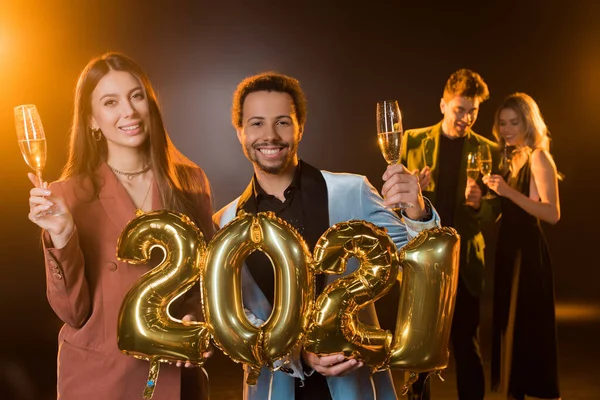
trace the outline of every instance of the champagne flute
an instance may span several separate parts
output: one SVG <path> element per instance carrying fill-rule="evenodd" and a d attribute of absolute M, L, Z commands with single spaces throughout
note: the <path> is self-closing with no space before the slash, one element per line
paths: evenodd
<path fill-rule="evenodd" d="M 466 169 L 467 177 L 474 180 L 477 180 L 479 173 L 480 170 L 478 153 L 474 152 L 469 152 L 467 156 L 467 165 Z"/>
<path fill-rule="evenodd" d="M 27 164 L 35 173 L 40 187 L 43 185 L 42 171 L 45 166 L 47 157 L 46 140 L 40 116 L 35 105 L 31 104 L 17 106 L 14 109 L 15 125 L 19 147 L 24 159 Z M 49 210 L 45 211 L 42 215 L 60 215 L 53 205 Z"/>
<path fill-rule="evenodd" d="M 492 169 L 492 160 L 490 147 L 486 144 L 482 144 L 478 146 L 477 154 L 478 153 L 479 168 L 483 176 L 487 176 L 491 175 Z M 487 193 L 481 198 L 485 199 L 491 199 L 497 197 L 488 189 Z"/>
<path fill-rule="evenodd" d="M 40 116 L 35 105 L 21 105 L 14 108 L 15 125 L 16 129 L 18 142 L 20 149 L 25 161 L 30 168 L 34 170 L 38 179 L 40 187 L 43 183 L 42 176 L 42 171 L 45 166 L 47 153 L 46 146 L 46 140 Z"/>
<path fill-rule="evenodd" d="M 476 181 L 479 175 L 480 168 L 479 157 L 478 152 L 469 152 L 467 155 L 466 171 L 467 177 Z M 467 204 L 466 200 L 464 204 Z"/>
<path fill-rule="evenodd" d="M 508 181 L 508 176 L 510 172 L 511 166 L 511 157 L 509 157 L 509 153 L 512 154 L 512 148 L 509 148 L 509 146 L 505 145 L 503 149 L 500 168 L 501 175 Z"/>
<path fill-rule="evenodd" d="M 397 164 L 400 159 L 403 131 L 401 113 L 397 101 L 394 100 L 390 101 L 381 101 L 377 103 L 376 112 L 377 127 L 378 143 L 383 156 L 386 161 L 389 165 Z M 397 209 L 412 208 L 411 204 L 398 203 L 391 208 Z"/>

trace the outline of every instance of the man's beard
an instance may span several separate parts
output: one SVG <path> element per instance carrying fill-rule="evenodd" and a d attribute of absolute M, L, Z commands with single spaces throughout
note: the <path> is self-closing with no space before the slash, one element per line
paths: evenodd
<path fill-rule="evenodd" d="M 278 175 L 287 169 L 294 160 L 297 152 L 298 145 L 297 143 L 272 142 L 268 143 L 262 143 L 249 146 L 244 146 L 244 151 L 247 158 L 263 172 L 274 175 Z M 278 164 L 272 165 L 264 165 L 256 154 L 261 151 L 257 148 L 264 144 L 284 146 L 288 148 L 287 156 Z"/>

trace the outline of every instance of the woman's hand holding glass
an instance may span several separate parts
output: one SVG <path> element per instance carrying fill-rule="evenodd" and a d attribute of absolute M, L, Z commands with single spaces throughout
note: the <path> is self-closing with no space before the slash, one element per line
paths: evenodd
<path fill-rule="evenodd" d="M 482 174 L 482 177 L 490 177 L 492 170 L 492 160 L 491 151 L 490 147 L 486 144 L 482 144 L 478 146 L 478 158 L 480 170 Z M 482 198 L 485 199 L 492 199 L 496 197 L 494 194 L 488 191 Z"/>
<path fill-rule="evenodd" d="M 27 104 L 14 107 L 14 112 L 15 126 L 19 147 L 26 163 L 31 169 L 35 171 L 35 175 L 29 173 L 29 177 L 33 184 L 38 188 L 45 184 L 42 178 L 42 171 L 45 167 L 47 155 L 46 143 L 46 139 L 40 115 L 35 105 L 31 104 Z M 47 207 L 42 210 L 40 206 L 37 213 L 32 216 L 37 218 L 41 213 L 56 216 L 60 215 L 61 211 L 50 203 L 46 202 Z M 37 205 L 42 206 L 42 204 Z"/>
<path fill-rule="evenodd" d="M 502 176 L 495 174 L 491 174 L 483 177 L 483 181 L 488 187 L 490 189 L 499 195 L 504 197 L 508 197 L 509 193 L 512 189 L 506 182 Z"/>
<path fill-rule="evenodd" d="M 38 178 L 34 173 L 28 173 L 28 177 L 35 187 L 30 192 L 29 204 L 30 206 L 29 219 L 50 234 L 54 248 L 63 248 L 74 231 L 74 224 L 72 216 L 65 203 L 61 197 L 54 196 L 48 188 L 48 184 L 44 182 L 40 185 Z M 51 214 L 48 210 L 52 210 Z"/>

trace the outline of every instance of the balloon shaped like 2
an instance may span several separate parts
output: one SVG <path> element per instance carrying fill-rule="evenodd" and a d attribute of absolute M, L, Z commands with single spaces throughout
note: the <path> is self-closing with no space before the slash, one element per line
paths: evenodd
<path fill-rule="evenodd" d="M 316 301 L 308 332 L 304 345 L 305 350 L 318 354 L 326 354 L 342 352 L 348 357 L 357 358 L 375 369 L 385 363 L 390 347 L 392 336 L 390 332 L 373 326 L 367 325 L 359 321 L 358 314 L 360 310 L 383 296 L 391 289 L 399 274 L 399 261 L 396 246 L 384 230 L 368 222 L 354 220 L 333 225 L 321 237 L 315 246 L 314 259 L 316 273 L 340 274 L 345 271 L 347 262 L 350 257 L 356 257 L 360 263 L 358 270 L 328 285 Z"/>
<path fill-rule="evenodd" d="M 172 302 L 189 290 L 199 278 L 202 260 L 206 245 L 202 234 L 188 217 L 178 213 L 169 211 L 155 211 L 141 215 L 129 222 L 120 236 L 117 247 L 117 256 L 119 260 L 133 264 L 141 264 L 149 262 L 151 250 L 155 247 L 161 247 L 166 255 L 160 265 L 143 275 L 130 290 L 122 303 L 118 323 L 118 347 L 123 353 L 150 361 L 150 372 L 143 396 L 146 400 L 152 398 L 159 372 L 159 363 L 184 360 L 200 366 L 204 363 L 203 354 L 209 347 L 210 333 L 209 325 L 201 322 L 183 322 L 172 317 L 169 313 L 169 307 Z"/>
<path fill-rule="evenodd" d="M 314 294 L 313 272 L 310 266 L 310 253 L 303 239 L 291 226 L 271 212 L 253 215 L 240 211 L 237 217 L 219 231 L 209 244 L 204 264 L 202 288 L 203 292 L 205 316 L 210 323 L 215 344 L 234 361 L 246 364 L 251 368 L 246 382 L 251 385 L 255 384 L 263 364 L 273 369 L 276 361 L 286 356 L 302 339 L 308 325 Z M 275 275 L 275 288 L 273 310 L 268 320 L 260 327 L 253 326 L 246 317 L 242 299 L 242 275 L 245 258 L 254 251 L 263 251 L 273 263 Z"/>

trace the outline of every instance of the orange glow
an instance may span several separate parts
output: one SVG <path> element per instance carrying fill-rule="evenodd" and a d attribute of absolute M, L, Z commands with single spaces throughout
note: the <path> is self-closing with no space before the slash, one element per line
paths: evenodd
<path fill-rule="evenodd" d="M 0 60 L 4 59 L 5 55 L 6 57 L 7 51 L 8 41 L 6 35 L 8 34 L 4 31 L 6 30 L 4 26 L 0 24 Z"/>
<path fill-rule="evenodd" d="M 589 321 L 600 320 L 600 306 L 587 303 L 556 303 L 556 317 L 558 321 Z"/>

